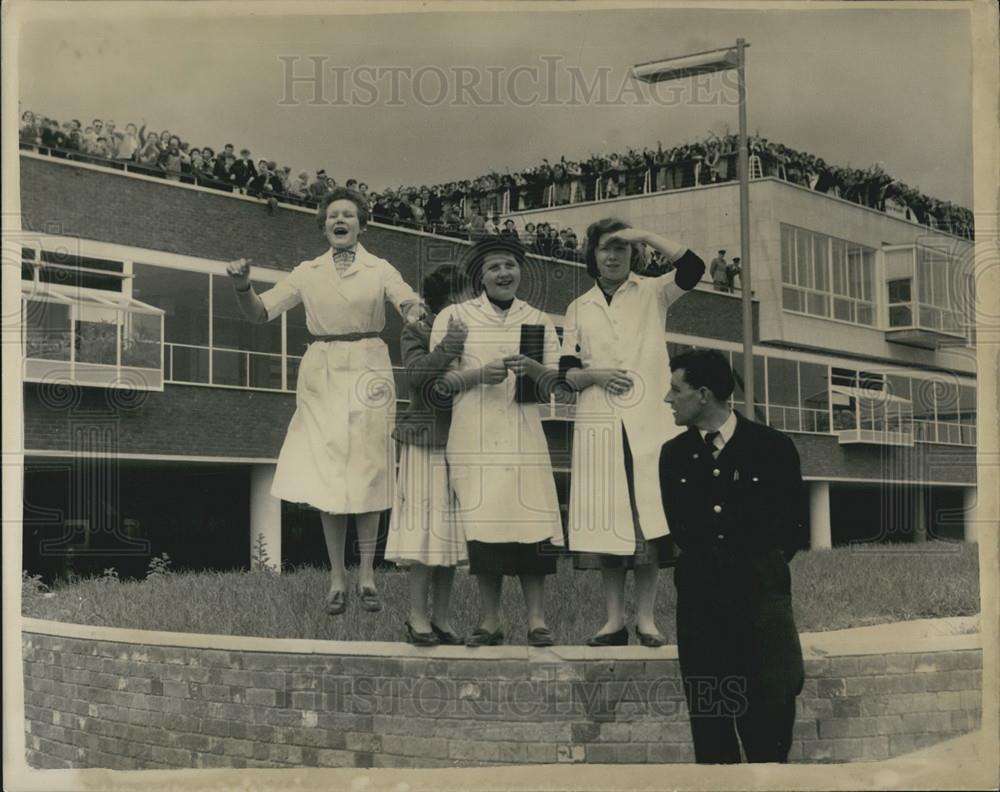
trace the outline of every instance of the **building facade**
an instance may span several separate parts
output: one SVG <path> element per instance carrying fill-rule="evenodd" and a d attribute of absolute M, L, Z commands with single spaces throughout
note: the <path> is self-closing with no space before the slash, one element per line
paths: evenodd
<path fill-rule="evenodd" d="M 115 567 L 123 574 L 143 572 L 151 557 L 167 552 L 181 567 L 216 568 L 244 565 L 263 545 L 270 560 L 299 563 L 326 559 L 317 514 L 268 495 L 275 462 L 292 411 L 298 362 L 309 339 L 301 307 L 266 325 L 253 326 L 241 318 L 224 265 L 239 256 L 252 259 L 258 291 L 327 247 L 311 210 L 282 206 L 271 214 L 261 201 L 87 164 L 21 153 L 22 314 L 25 363 L 25 567 L 45 576 Z M 788 432 L 798 447 L 810 492 L 810 545 L 974 538 L 976 409 L 971 243 L 890 215 L 770 178 L 751 182 L 755 392 L 758 418 Z M 592 221 L 610 214 L 681 240 L 708 261 L 721 249 L 739 256 L 738 184 L 722 184 L 512 215 L 518 223 L 544 221 L 582 231 Z M 717 291 L 706 281 L 672 306 L 667 327 L 670 346 L 711 346 L 727 352 L 738 374 L 742 369 L 740 291 Z M 439 263 L 457 260 L 466 242 L 371 223 L 361 243 L 391 262 L 414 287 Z M 560 327 L 567 304 L 593 284 L 579 263 L 531 257 L 519 296 L 547 311 Z M 568 499 L 572 407 L 542 407 L 561 501 Z M 383 336 L 398 367 L 400 323 L 391 313 Z M 407 392 L 397 369 L 397 394 Z"/>

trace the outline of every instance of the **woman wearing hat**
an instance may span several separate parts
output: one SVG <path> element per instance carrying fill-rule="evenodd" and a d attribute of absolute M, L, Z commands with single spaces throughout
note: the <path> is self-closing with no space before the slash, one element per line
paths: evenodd
<path fill-rule="evenodd" d="M 418 321 L 425 311 L 419 297 L 390 263 L 369 253 L 357 240 L 369 220 L 365 200 L 355 191 L 339 187 L 321 198 L 316 219 L 331 249 L 299 265 L 274 287 L 258 296 L 250 282 L 250 267 L 243 258 L 227 266 L 243 313 L 253 322 L 263 323 L 302 303 L 310 332 L 315 338 L 300 362 L 296 391 L 296 406 L 277 463 L 271 494 L 284 500 L 311 505 L 320 511 L 331 568 L 331 582 L 324 606 L 330 616 L 345 612 L 347 598 L 344 550 L 348 517 L 354 515 L 361 552 L 358 591 L 361 607 L 374 612 L 382 608 L 374 582 L 373 563 L 380 513 L 392 506 L 394 448 L 390 433 L 394 423 L 395 391 L 388 349 L 379 336 L 385 324 L 386 300 L 410 323 Z"/>
<path fill-rule="evenodd" d="M 545 400 L 558 375 L 559 343 L 553 322 L 539 309 L 515 297 L 522 282 L 524 250 L 516 240 L 492 236 L 470 248 L 462 269 L 472 298 L 444 309 L 435 320 L 430 342 L 432 349 L 445 339 L 451 322 L 458 318 L 468 329 L 463 352 L 442 380 L 454 400 L 446 453 L 458 519 L 467 541 L 470 574 L 476 576 L 480 597 L 480 622 L 467 641 L 468 646 L 497 645 L 505 640 L 500 621 L 500 600 L 504 575 L 519 577 L 527 611 L 528 643 L 538 646 L 553 645 L 554 636 L 546 624 L 544 609 L 544 579 L 556 571 L 556 546 L 564 543 L 555 483 L 537 399 Z M 522 353 L 524 338 L 533 339 L 535 358 Z"/>

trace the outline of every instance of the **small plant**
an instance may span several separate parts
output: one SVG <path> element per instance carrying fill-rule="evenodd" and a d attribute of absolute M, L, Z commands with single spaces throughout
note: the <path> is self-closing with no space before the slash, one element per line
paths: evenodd
<path fill-rule="evenodd" d="M 49 588 L 41 581 L 41 576 L 36 574 L 34 575 L 29 574 L 27 570 L 22 570 L 22 602 L 31 600 L 43 596 Z"/>
<path fill-rule="evenodd" d="M 255 571 L 274 571 L 274 567 L 271 561 L 267 548 L 267 542 L 262 531 L 256 535 L 251 555 L 251 569 Z"/>
<path fill-rule="evenodd" d="M 120 582 L 119 574 L 114 567 L 110 567 L 104 569 L 100 579 L 102 583 L 109 584 Z"/>
<path fill-rule="evenodd" d="M 172 562 L 168 554 L 165 552 L 159 556 L 151 558 L 147 569 L 146 580 L 154 580 L 166 578 L 173 574 L 171 568 Z"/>

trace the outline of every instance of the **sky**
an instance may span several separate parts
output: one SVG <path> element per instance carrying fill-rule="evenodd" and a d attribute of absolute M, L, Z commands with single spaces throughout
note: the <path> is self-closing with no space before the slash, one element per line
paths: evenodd
<path fill-rule="evenodd" d="M 194 145 L 219 148 L 227 141 L 297 170 L 322 168 L 342 182 L 352 176 L 376 188 L 437 183 L 566 159 L 586 158 L 589 154 L 702 139 L 710 131 L 738 130 L 734 73 L 661 86 L 656 96 L 627 79 L 629 65 L 728 45 L 740 36 L 747 40 L 748 129 L 841 166 L 865 167 L 878 161 L 893 176 L 936 197 L 972 207 L 971 59 L 968 14 L 963 10 L 856 8 L 763 11 L 661 8 L 589 10 L 568 3 L 562 11 L 528 4 L 510 12 L 481 11 L 432 13 L 213 16 L 195 2 L 164 16 L 136 15 L 65 4 L 77 17 L 25 22 L 19 44 L 20 106 L 59 119 L 145 121 L 155 130 L 168 129 Z M 288 86 L 289 74 L 311 74 L 319 66 L 320 79 Z"/>

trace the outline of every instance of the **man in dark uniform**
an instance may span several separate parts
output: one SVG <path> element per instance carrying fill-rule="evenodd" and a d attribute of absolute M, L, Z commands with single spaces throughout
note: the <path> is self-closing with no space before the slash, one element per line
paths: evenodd
<path fill-rule="evenodd" d="M 733 373 L 725 356 L 716 350 L 689 350 L 671 359 L 671 388 L 665 399 L 672 407 L 677 424 L 689 430 L 666 443 L 661 450 L 659 470 L 664 509 L 675 544 L 680 550 L 676 568 L 678 650 L 697 763 L 740 763 L 740 745 L 749 762 L 785 762 L 790 749 L 796 697 L 803 685 L 803 659 L 792 610 L 788 562 L 803 542 L 806 509 L 797 449 L 783 433 L 735 414 L 726 403 L 734 389 Z"/>

